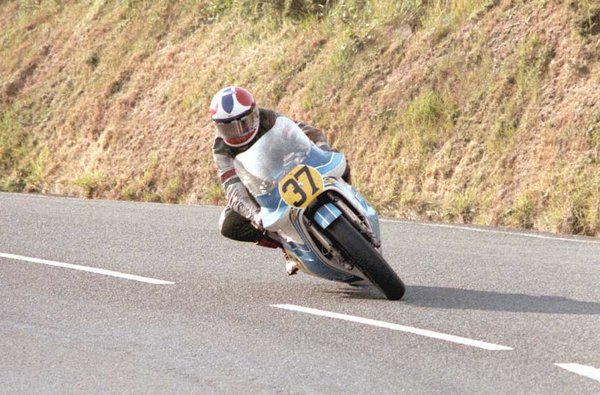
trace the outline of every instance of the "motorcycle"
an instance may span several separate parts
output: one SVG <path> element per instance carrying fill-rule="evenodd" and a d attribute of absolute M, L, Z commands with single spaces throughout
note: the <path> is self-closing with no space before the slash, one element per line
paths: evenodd
<path fill-rule="evenodd" d="M 288 256 L 294 260 L 301 271 L 324 279 L 353 284 L 373 284 L 390 300 L 399 300 L 405 292 L 404 284 L 382 256 L 378 216 L 373 208 L 358 191 L 341 178 L 347 164 L 344 155 L 337 152 L 324 151 L 317 147 L 293 121 L 280 115 L 272 129 L 255 142 L 248 150 L 236 156 L 234 163 L 237 174 L 260 206 L 263 228 L 281 242 Z"/>

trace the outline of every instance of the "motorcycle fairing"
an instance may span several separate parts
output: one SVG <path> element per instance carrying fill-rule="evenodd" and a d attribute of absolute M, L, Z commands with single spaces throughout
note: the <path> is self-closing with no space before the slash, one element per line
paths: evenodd
<path fill-rule="evenodd" d="M 256 197 L 257 202 L 261 207 L 261 214 L 263 221 L 263 225 L 266 229 L 276 223 L 285 213 L 290 208 L 282 199 L 278 188 L 274 188 L 271 192 Z M 336 170 L 343 172 L 345 168 L 345 159 L 343 154 L 332 152 L 323 151 L 315 146 L 311 151 L 311 154 L 302 163 L 317 169 L 321 175 L 325 176 L 330 174 Z M 317 157 L 320 159 L 315 159 Z"/>

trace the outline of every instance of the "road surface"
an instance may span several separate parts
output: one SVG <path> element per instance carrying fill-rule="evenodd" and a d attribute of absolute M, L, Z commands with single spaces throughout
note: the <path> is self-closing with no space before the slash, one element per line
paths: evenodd
<path fill-rule="evenodd" d="M 226 240 L 216 231 L 220 208 L 90 200 L 0 193 L 0 393 L 242 393 L 513 394 L 600 394 L 600 240 L 533 233 L 518 233 L 497 229 L 382 220 L 383 254 L 408 286 L 405 297 L 399 302 L 386 301 L 374 288 L 355 288 L 304 275 L 286 276 L 281 252 Z"/>

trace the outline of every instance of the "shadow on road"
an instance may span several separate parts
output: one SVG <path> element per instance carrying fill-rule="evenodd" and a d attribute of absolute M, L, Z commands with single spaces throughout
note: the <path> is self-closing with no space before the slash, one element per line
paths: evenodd
<path fill-rule="evenodd" d="M 581 301 L 564 297 L 553 296 L 504 293 L 464 289 L 441 287 L 419 286 L 407 286 L 407 291 L 401 302 L 409 305 L 442 309 L 458 309 L 513 312 L 555 314 L 600 315 L 600 303 Z M 349 287 L 339 291 L 350 298 L 369 299 L 380 299 L 384 297 L 373 287 Z"/>
<path fill-rule="evenodd" d="M 404 300 L 408 304 L 418 306 L 447 309 L 469 309 L 495 311 L 554 314 L 571 314 L 600 315 L 600 303 L 580 301 L 563 297 L 555 296 L 503 293 L 452 288 L 420 286 L 410 286 Z"/>

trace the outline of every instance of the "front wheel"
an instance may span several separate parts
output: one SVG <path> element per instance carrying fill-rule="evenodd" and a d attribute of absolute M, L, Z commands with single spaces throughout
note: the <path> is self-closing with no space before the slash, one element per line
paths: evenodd
<path fill-rule="evenodd" d="M 360 233 L 344 216 L 339 216 L 326 230 L 335 245 L 339 248 L 346 259 L 352 263 L 378 288 L 383 292 L 387 299 L 392 300 L 397 300 L 401 299 L 405 291 L 405 286 L 401 280 L 381 255 Z"/>

